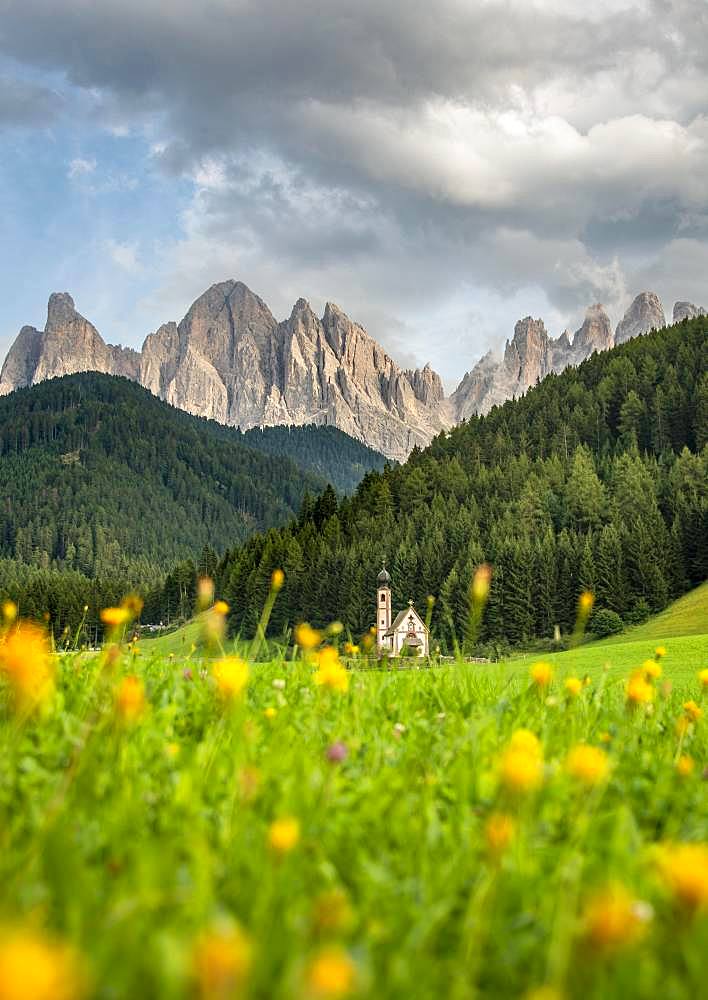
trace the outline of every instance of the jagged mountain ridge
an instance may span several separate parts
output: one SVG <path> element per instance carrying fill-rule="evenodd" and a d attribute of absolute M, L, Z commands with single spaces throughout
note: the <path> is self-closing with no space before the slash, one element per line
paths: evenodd
<path fill-rule="evenodd" d="M 125 375 L 180 409 L 244 430 L 264 426 L 316 424 L 332 425 L 394 459 L 403 460 L 415 445 L 424 446 L 437 434 L 477 412 L 484 413 L 509 398 L 521 395 L 545 375 L 578 364 L 592 354 L 666 323 L 659 297 L 647 291 L 637 296 L 614 331 L 602 305 L 590 306 L 582 325 L 571 338 L 566 330 L 556 339 L 550 337 L 542 320 L 526 317 L 518 322 L 500 360 L 488 353 L 467 373 L 449 398 L 445 398 L 441 380 L 429 365 L 413 371 L 401 369 L 374 339 L 330 302 L 319 319 L 305 299 L 298 299 L 288 319 L 278 322 L 264 301 L 241 282 L 230 280 L 212 286 L 192 304 L 181 323 L 168 322 L 146 337 L 141 351 L 106 344 L 94 326 L 76 311 L 72 297 L 65 292 L 50 295 L 44 332 L 25 325 L 10 349 L 0 374 L 0 395 L 57 376 L 84 371 Z M 703 313 L 701 307 L 678 301 L 674 307 L 674 322 Z"/>

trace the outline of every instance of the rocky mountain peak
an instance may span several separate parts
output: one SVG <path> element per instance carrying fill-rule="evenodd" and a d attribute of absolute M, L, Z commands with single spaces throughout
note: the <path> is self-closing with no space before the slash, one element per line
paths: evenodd
<path fill-rule="evenodd" d="M 661 302 L 656 294 L 652 292 L 643 292 L 637 295 L 619 323 L 615 333 L 615 343 L 619 344 L 653 329 L 663 328 L 666 324 L 664 312 Z"/>
<path fill-rule="evenodd" d="M 609 317 L 602 304 L 598 303 L 588 307 L 583 324 L 574 334 L 572 346 L 576 355 L 583 355 L 583 359 L 594 351 L 606 350 L 613 346 L 614 340 Z"/>
<path fill-rule="evenodd" d="M 706 311 L 703 307 L 697 306 L 692 303 L 685 301 L 678 301 L 674 304 L 673 311 L 673 322 L 676 323 L 683 321 L 685 319 L 691 319 L 707 315 Z"/>
<path fill-rule="evenodd" d="M 82 319 L 76 311 L 74 301 L 71 295 L 65 292 L 55 292 L 49 296 L 47 312 L 47 321 L 46 330 L 53 329 L 51 328 L 60 330 L 77 318 Z"/>

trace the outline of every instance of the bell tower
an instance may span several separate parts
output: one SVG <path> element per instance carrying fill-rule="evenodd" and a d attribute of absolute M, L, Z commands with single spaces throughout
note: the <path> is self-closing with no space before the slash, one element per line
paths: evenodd
<path fill-rule="evenodd" d="M 380 650 L 386 647 L 385 634 L 391 626 L 392 620 L 392 604 L 390 584 L 392 579 L 386 569 L 384 564 L 377 578 L 377 594 L 376 623 L 377 645 Z"/>

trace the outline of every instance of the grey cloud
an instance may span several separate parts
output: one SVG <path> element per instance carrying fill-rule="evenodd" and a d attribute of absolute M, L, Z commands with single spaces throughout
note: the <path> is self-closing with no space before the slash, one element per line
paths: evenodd
<path fill-rule="evenodd" d="M 151 124 L 151 137 L 160 141 L 153 160 L 165 172 L 193 178 L 197 192 L 184 220 L 184 238 L 164 251 L 156 297 L 162 308 L 215 279 L 231 275 L 247 280 L 281 313 L 298 294 L 336 298 L 389 344 L 425 356 L 422 342 L 410 344 L 411 316 L 417 309 L 445 338 L 445 301 L 464 288 L 488 289 L 488 301 L 513 300 L 524 291 L 570 321 L 593 298 L 618 311 L 663 255 L 677 267 L 686 259 L 680 239 L 705 247 L 705 206 L 708 202 L 708 63 L 708 5 L 702 0 L 536 0 L 501 0 L 484 4 L 459 0 L 303 0 L 295 5 L 276 0 L 101 0 L 4 0 L 0 51 L 36 69 L 62 73 L 74 87 L 97 94 L 93 119 Z M 680 276 L 655 273 L 680 298 L 696 294 L 680 288 Z M 475 303 L 466 303 L 454 315 L 475 316 Z"/>
<path fill-rule="evenodd" d="M 63 105 L 62 99 L 56 92 L 38 84 L 2 75 L 0 79 L 0 127 L 35 127 L 49 124 L 60 112 Z"/>

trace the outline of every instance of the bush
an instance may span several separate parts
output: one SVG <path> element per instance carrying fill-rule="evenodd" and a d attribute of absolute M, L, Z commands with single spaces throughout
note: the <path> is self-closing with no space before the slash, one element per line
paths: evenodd
<path fill-rule="evenodd" d="M 588 631 L 598 637 L 603 637 L 619 633 L 623 630 L 624 624 L 622 619 L 617 612 L 607 609 L 596 609 L 592 615 L 588 627 Z"/>
<path fill-rule="evenodd" d="M 592 615 L 588 624 L 588 631 L 600 638 L 606 635 L 615 635 L 624 628 L 624 623 L 616 611 L 610 611 L 609 608 L 598 608 Z"/>
<path fill-rule="evenodd" d="M 647 602 L 641 597 L 635 604 L 631 610 L 624 615 L 625 624 L 630 625 L 635 625 L 642 624 L 650 618 L 651 610 Z"/>

